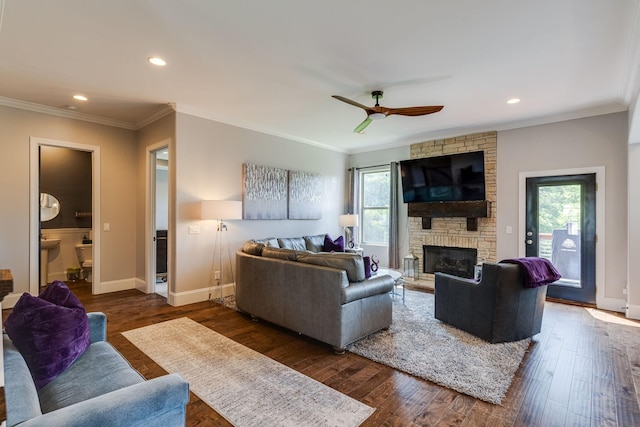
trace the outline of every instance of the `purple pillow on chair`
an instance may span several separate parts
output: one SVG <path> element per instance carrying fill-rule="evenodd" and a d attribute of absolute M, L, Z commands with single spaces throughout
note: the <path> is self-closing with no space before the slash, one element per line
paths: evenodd
<path fill-rule="evenodd" d="M 343 236 L 339 236 L 338 238 L 334 240 L 327 234 L 324 239 L 323 252 L 344 252 L 344 240 Z"/>
<path fill-rule="evenodd" d="M 5 324 L 5 329 L 9 337 L 25 359 L 35 384 L 38 390 L 51 381 L 73 363 L 90 345 L 89 326 L 85 308 L 63 282 L 56 281 L 51 284 L 37 297 L 24 293 L 14 307 Z"/>

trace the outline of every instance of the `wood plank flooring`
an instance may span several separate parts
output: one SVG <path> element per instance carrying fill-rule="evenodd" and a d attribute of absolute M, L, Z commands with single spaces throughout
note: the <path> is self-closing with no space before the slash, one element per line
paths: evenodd
<path fill-rule="evenodd" d="M 363 425 L 372 426 L 640 426 L 640 414 L 637 391 L 640 387 L 640 323 L 629 321 L 617 314 L 551 302 L 546 303 L 542 332 L 535 337 L 501 406 L 493 405 L 403 373 L 353 354 L 335 355 L 330 346 L 266 323 L 254 322 L 247 316 L 212 302 L 203 302 L 180 307 L 167 306 L 165 298 L 157 295 L 146 295 L 134 290 L 100 295 L 90 295 L 90 285 L 79 283 L 69 285 L 89 311 L 104 311 L 108 317 L 108 339 L 143 376 L 150 378 L 165 375 L 164 371 L 122 336 L 120 332 L 179 317 L 186 316 L 232 339 L 362 402 L 377 409 Z M 226 426 L 231 425 L 193 394 L 187 409 L 187 426 Z M 593 313 L 609 318 L 604 320 L 594 317 Z M 5 319 L 11 310 L 2 310 Z"/>

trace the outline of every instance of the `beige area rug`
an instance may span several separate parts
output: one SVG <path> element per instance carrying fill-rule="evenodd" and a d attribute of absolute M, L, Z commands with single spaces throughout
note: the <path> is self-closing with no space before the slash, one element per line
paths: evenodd
<path fill-rule="evenodd" d="M 490 344 L 476 337 L 441 322 L 434 317 L 434 294 L 406 290 L 406 305 L 402 304 L 402 298 L 396 298 L 393 302 L 393 322 L 388 330 L 375 333 L 346 347 L 349 351 L 394 368 L 494 404 L 500 404 L 508 389 L 530 343 L 530 339 L 510 343 Z"/>
<path fill-rule="evenodd" d="M 239 427 L 258 426 L 358 426 L 376 410 L 232 340 L 227 338 L 188 318 L 180 318 L 124 332 L 124 336 L 168 372 L 180 374 L 190 385 L 190 390 L 232 424 Z"/>

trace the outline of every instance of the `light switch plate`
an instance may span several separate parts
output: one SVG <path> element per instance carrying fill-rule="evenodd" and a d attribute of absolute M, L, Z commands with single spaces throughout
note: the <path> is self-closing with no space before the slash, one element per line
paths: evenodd
<path fill-rule="evenodd" d="M 188 226 L 188 234 L 200 234 L 200 226 L 198 225 L 192 225 Z"/>

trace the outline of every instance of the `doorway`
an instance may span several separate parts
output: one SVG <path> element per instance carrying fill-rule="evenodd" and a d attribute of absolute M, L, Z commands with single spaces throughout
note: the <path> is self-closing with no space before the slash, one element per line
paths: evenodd
<path fill-rule="evenodd" d="M 40 154 L 41 148 L 46 147 L 64 148 L 87 153 L 91 155 L 91 204 L 90 208 L 91 216 L 92 252 L 92 294 L 100 287 L 100 237 L 99 228 L 95 225 L 100 223 L 100 147 L 35 137 L 30 137 L 30 183 L 29 198 L 30 202 L 29 215 L 30 238 L 29 249 L 29 292 L 33 295 L 39 295 L 41 279 L 41 248 L 41 208 L 40 181 L 41 177 L 40 164 Z M 83 212 L 79 211 L 73 215 L 82 217 Z"/>
<path fill-rule="evenodd" d="M 550 260 L 562 275 L 561 279 L 548 286 L 547 295 L 554 298 L 592 304 L 596 302 L 596 173 L 570 175 L 530 177 L 526 179 L 526 219 L 525 223 L 526 235 L 526 256 L 542 257 Z"/>
<path fill-rule="evenodd" d="M 170 252 L 170 194 L 169 175 L 170 171 L 169 140 L 147 147 L 147 184 L 146 233 L 146 292 L 159 294 L 169 300 L 169 295 L 171 283 Z"/>

